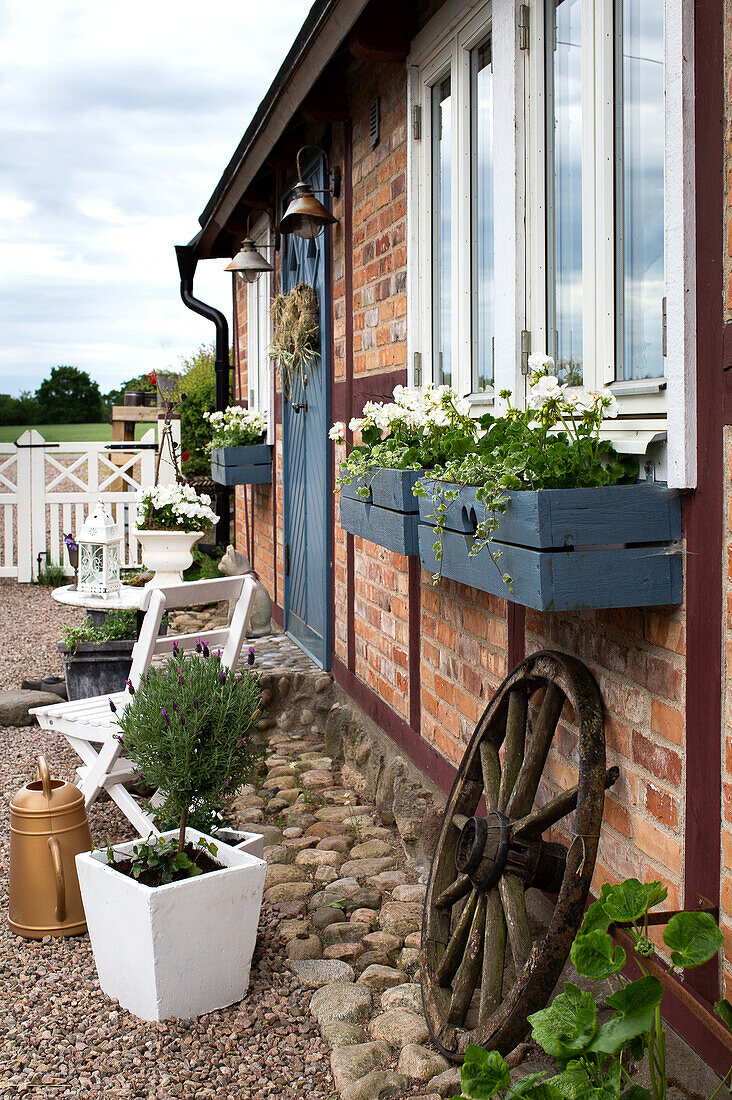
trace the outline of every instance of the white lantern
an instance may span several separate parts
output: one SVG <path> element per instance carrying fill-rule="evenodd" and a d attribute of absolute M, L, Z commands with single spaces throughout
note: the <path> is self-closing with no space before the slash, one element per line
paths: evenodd
<path fill-rule="evenodd" d="M 119 526 L 115 524 L 101 502 L 95 508 L 84 523 L 77 537 L 79 549 L 79 561 L 77 586 L 79 591 L 103 597 L 117 593 L 121 589 L 120 574 L 120 544 L 121 534 Z"/>

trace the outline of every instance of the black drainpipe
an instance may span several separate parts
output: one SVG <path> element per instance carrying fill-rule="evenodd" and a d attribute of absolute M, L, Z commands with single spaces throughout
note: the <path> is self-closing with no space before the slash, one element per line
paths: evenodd
<path fill-rule="evenodd" d="M 176 246 L 176 253 L 180 276 L 180 292 L 182 300 L 189 309 L 213 322 L 216 330 L 215 381 L 215 410 L 224 411 L 229 403 L 229 333 L 227 319 L 221 311 L 195 298 L 192 292 L 197 260 L 191 245 Z M 229 489 L 217 483 L 215 493 L 215 510 L 219 517 L 216 529 L 216 543 L 225 546 L 230 542 L 230 518 Z"/>

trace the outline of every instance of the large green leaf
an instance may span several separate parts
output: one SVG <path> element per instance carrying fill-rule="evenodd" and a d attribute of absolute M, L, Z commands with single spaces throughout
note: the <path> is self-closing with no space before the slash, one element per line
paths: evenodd
<path fill-rule="evenodd" d="M 564 992 L 555 998 L 548 1007 L 528 1017 L 528 1021 L 532 1026 L 532 1037 L 547 1053 L 556 1058 L 559 1063 L 565 1062 L 586 1050 L 597 1031 L 595 1000 L 592 995 L 567 982 L 564 986 Z"/>
<path fill-rule="evenodd" d="M 604 980 L 617 973 L 623 968 L 626 962 L 626 952 L 620 947 L 615 947 L 610 936 L 604 931 L 598 928 L 585 934 L 578 934 L 571 947 L 571 961 L 578 973 L 587 977 L 598 980 Z"/>
<path fill-rule="evenodd" d="M 603 908 L 611 921 L 632 922 L 639 920 L 647 911 L 665 899 L 667 895 L 667 890 L 660 882 L 642 883 L 637 879 L 632 878 L 610 887 L 603 902 Z"/>
<path fill-rule="evenodd" d="M 617 1100 L 620 1095 L 619 1086 L 619 1063 L 617 1074 L 612 1070 L 608 1080 L 600 1087 L 595 1086 L 589 1077 L 587 1070 L 581 1061 L 572 1061 L 562 1073 L 552 1078 L 549 1083 L 557 1095 L 566 1100 Z"/>
<path fill-rule="evenodd" d="M 509 1068 L 499 1052 L 486 1050 L 474 1044 L 468 1044 L 461 1074 L 461 1087 L 466 1096 L 474 1100 L 488 1100 L 500 1090 L 510 1087 L 510 1073 Z"/>
<path fill-rule="evenodd" d="M 601 888 L 600 896 L 596 901 L 589 906 L 586 912 L 581 926 L 579 930 L 579 934 L 583 935 L 595 930 L 607 931 L 611 921 L 604 909 L 604 903 L 612 889 L 609 883 L 604 883 Z"/>
<path fill-rule="evenodd" d="M 645 976 L 637 981 L 629 983 L 607 998 L 606 1003 L 615 1010 L 613 1017 L 600 1027 L 589 1048 L 592 1052 L 615 1055 L 634 1038 L 650 1030 L 656 1008 L 660 1003 L 664 989 L 657 979 L 651 976 Z"/>
<path fill-rule="evenodd" d="M 622 1093 L 622 1100 L 652 1100 L 652 1095 L 650 1091 L 638 1085 L 631 1085 L 630 1088 Z"/>
<path fill-rule="evenodd" d="M 714 1008 L 715 1014 L 721 1019 L 728 1029 L 732 1031 L 732 1005 L 727 999 L 723 999 L 715 1003 Z"/>
<path fill-rule="evenodd" d="M 511 1085 L 511 1096 L 530 1096 L 532 1100 L 542 1100 L 543 1095 L 549 1095 L 543 1087 L 545 1075 L 544 1073 L 536 1073 L 528 1075 L 517 1082 Z M 542 1089 L 538 1088 L 541 1081 Z"/>
<path fill-rule="evenodd" d="M 693 968 L 703 964 L 715 956 L 723 945 L 723 937 L 711 913 L 691 912 L 681 912 L 672 917 L 664 929 L 663 936 L 664 943 L 671 949 L 671 961 L 674 966 L 685 968 Z"/>

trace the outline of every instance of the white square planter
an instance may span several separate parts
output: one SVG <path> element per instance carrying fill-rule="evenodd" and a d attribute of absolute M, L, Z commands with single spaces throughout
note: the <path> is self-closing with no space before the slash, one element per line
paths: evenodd
<path fill-rule="evenodd" d="M 197 1016 L 241 1000 L 248 987 L 251 961 L 255 944 L 267 863 L 217 840 L 217 860 L 225 865 L 219 870 L 151 889 L 107 866 L 106 851 L 98 850 L 76 856 L 81 893 L 101 989 L 135 1015 L 147 1020 Z M 131 854 L 135 841 L 115 846 L 117 853 Z M 204 835 L 188 828 L 186 839 L 194 844 Z M 178 835 L 175 830 L 162 834 L 167 837 Z"/>
<path fill-rule="evenodd" d="M 214 841 L 217 843 L 222 842 L 239 851 L 243 851 L 260 859 L 263 859 L 264 841 L 263 835 L 227 827 L 223 827 L 215 832 Z"/>

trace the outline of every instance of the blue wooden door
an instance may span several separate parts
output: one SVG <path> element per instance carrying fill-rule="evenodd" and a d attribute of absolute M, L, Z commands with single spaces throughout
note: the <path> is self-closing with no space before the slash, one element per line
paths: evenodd
<path fill-rule="evenodd" d="M 285 293 L 302 281 L 314 288 L 319 301 L 320 353 L 310 365 L 305 385 L 296 380 L 290 400 L 283 400 L 285 582 L 284 601 L 285 629 L 323 669 L 330 669 L 331 636 L 331 510 L 329 426 L 328 417 L 330 402 L 330 320 L 328 250 L 329 237 L 327 231 L 310 241 L 291 234 L 282 237 L 282 286 Z M 318 191 L 325 186 L 322 157 L 317 159 L 302 178 Z M 290 197 L 286 193 L 283 204 L 285 208 Z"/>

